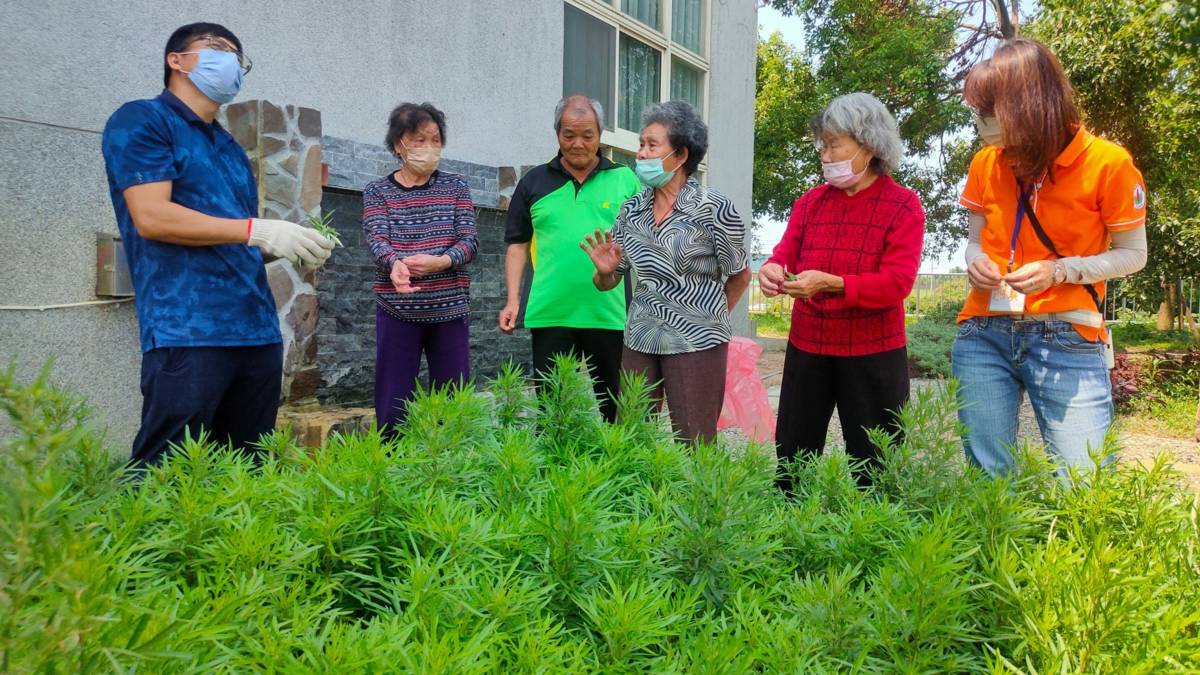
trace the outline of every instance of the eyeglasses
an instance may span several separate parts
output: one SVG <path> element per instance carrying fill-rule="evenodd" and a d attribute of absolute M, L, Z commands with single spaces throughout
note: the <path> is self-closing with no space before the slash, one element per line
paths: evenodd
<path fill-rule="evenodd" d="M 250 73 L 252 66 L 252 60 L 245 54 L 239 50 L 227 40 L 213 36 L 202 36 L 192 43 L 193 46 L 199 45 L 204 48 L 233 53 L 237 56 L 238 62 L 244 74 Z M 198 54 L 200 51 L 189 51 L 185 52 L 177 52 L 181 55 L 192 54 Z"/>

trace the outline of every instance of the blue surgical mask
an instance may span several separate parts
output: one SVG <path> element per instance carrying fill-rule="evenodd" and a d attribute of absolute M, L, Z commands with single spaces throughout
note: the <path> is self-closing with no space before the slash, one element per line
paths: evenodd
<path fill-rule="evenodd" d="M 242 84 L 244 73 L 236 53 L 210 49 L 201 49 L 198 53 L 198 62 L 196 67 L 187 74 L 192 83 L 208 98 L 220 104 L 230 103 L 236 96 Z"/>
<path fill-rule="evenodd" d="M 666 171 L 663 166 L 663 161 L 675 153 L 675 151 L 662 158 L 640 159 L 636 161 L 635 173 L 642 183 L 652 188 L 658 189 L 669 183 L 675 174 L 677 170 Z"/>

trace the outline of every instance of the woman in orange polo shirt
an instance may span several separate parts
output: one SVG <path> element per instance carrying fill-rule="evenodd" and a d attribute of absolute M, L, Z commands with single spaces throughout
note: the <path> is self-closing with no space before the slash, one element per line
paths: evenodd
<path fill-rule="evenodd" d="M 971 212 L 966 259 L 972 289 L 960 315 L 953 351 L 953 371 L 960 384 L 960 418 L 968 430 L 964 442 L 967 459 L 991 474 L 1004 474 L 1013 466 L 1021 393 L 1027 391 L 1043 436 L 1065 479 L 1069 468 L 1094 467 L 1093 454 L 1101 451 L 1112 417 L 1111 390 L 1105 351 L 1106 332 L 1102 314 L 1105 280 L 1134 273 L 1146 264 L 1145 184 L 1126 150 L 1083 129 L 1070 86 L 1057 59 L 1043 44 L 1022 38 L 1006 42 L 968 75 L 963 98 L 976 113 L 980 135 L 986 145 L 974 156 L 960 203 Z"/>

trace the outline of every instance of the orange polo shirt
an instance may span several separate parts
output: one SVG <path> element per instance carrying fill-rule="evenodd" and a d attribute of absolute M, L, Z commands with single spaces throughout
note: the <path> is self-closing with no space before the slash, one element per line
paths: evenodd
<path fill-rule="evenodd" d="M 1047 179 L 1037 183 L 1030 201 L 1040 222 L 1061 256 L 1092 256 L 1109 249 L 1111 232 L 1135 229 L 1146 224 L 1146 192 L 1142 177 L 1125 148 L 1093 135 L 1081 127 L 1072 141 L 1054 161 L 1054 181 Z M 977 152 L 972 161 L 960 204 L 987 219 L 979 242 L 984 253 L 1004 272 L 1008 262 L 1010 245 L 1019 201 L 1017 181 L 1003 155 L 1003 149 L 989 145 Z M 1041 293 L 1025 296 L 1025 313 L 1036 314 L 1081 310 L 1096 312 L 1096 304 L 1082 285 L 1059 284 Z M 1055 258 L 1039 240 L 1027 215 L 1018 236 L 1013 270 L 1033 261 Z M 958 318 L 959 322 L 972 317 L 1003 315 L 988 310 L 990 292 L 972 289 Z M 1104 330 L 1075 323 L 1076 329 L 1088 340 L 1098 340 Z M 1093 284 L 1101 301 L 1106 293 L 1104 282 Z"/>

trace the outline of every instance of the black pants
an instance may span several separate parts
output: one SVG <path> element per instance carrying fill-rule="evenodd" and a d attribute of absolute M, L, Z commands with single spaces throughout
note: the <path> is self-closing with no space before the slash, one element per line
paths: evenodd
<path fill-rule="evenodd" d="M 572 352 L 577 357 L 586 358 L 594 384 L 594 388 L 603 418 L 610 423 L 615 422 L 617 413 L 616 398 L 618 394 L 623 346 L 623 330 L 587 329 L 561 327 L 531 328 L 532 346 L 532 365 L 535 373 L 544 373 L 552 368 L 554 355 Z"/>
<path fill-rule="evenodd" d="M 791 479 L 785 471 L 787 464 L 800 455 L 804 458 L 823 451 L 832 413 L 836 405 L 848 456 L 875 464 L 879 463 L 879 449 L 868 439 L 867 430 L 878 427 L 891 431 L 898 431 L 897 413 L 909 398 L 909 379 L 906 347 L 858 357 L 825 356 L 804 352 L 789 344 L 785 359 L 776 434 L 780 471 L 778 483 L 781 489 L 791 490 Z M 868 476 L 861 472 L 856 476 L 861 486 L 869 481 Z"/>
<path fill-rule="evenodd" d="M 274 428 L 280 397 L 282 373 L 282 344 L 278 344 L 244 347 L 178 347 L 154 349 L 143 354 L 141 377 L 143 400 L 141 427 L 133 443 L 132 460 L 135 466 L 143 467 L 161 462 L 171 445 L 181 443 L 187 434 L 197 438 L 203 429 L 212 441 L 248 451 L 252 450 L 251 444 Z"/>

